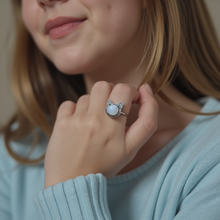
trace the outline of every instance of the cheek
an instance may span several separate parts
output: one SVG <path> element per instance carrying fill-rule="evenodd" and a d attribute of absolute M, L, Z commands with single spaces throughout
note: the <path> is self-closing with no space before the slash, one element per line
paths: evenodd
<path fill-rule="evenodd" d="M 93 27 L 99 32 L 108 36 L 117 35 L 127 35 L 131 32 L 134 32 L 139 26 L 141 22 L 142 10 L 142 0 L 104 0 L 106 1 L 100 0 L 81 0 L 85 7 L 86 7 L 91 11 L 90 16 Z"/>
<path fill-rule="evenodd" d="M 49 53 L 47 49 L 46 44 L 45 37 L 43 33 L 42 26 L 39 22 L 40 22 L 43 15 L 41 14 L 39 5 L 38 5 L 36 0 L 22 0 L 22 5 L 21 10 L 22 20 L 27 30 L 32 37 L 32 38 L 35 42 L 36 46 L 49 58 Z"/>
<path fill-rule="evenodd" d="M 22 3 L 21 11 L 22 15 L 22 19 L 25 26 L 31 35 L 33 36 L 34 33 L 39 30 L 39 26 L 38 21 L 39 21 L 38 17 L 39 13 L 39 7 L 36 0 L 23 0 Z"/>

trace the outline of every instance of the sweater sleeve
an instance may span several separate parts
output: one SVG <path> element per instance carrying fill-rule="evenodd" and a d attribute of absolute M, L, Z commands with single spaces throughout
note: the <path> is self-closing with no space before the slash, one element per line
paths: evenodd
<path fill-rule="evenodd" d="M 107 198 L 107 181 L 104 175 L 100 173 L 95 174 L 90 174 L 86 176 L 79 176 L 73 179 L 68 180 L 49 187 L 40 191 L 34 195 L 33 199 L 36 209 L 37 209 L 42 220 L 56 219 L 75 220 L 111 220 L 111 215 L 108 207 Z"/>

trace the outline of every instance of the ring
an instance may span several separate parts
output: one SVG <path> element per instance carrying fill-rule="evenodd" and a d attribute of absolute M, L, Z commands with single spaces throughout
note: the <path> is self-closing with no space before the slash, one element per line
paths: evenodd
<path fill-rule="evenodd" d="M 127 114 L 121 111 L 121 110 L 123 106 L 123 102 L 118 103 L 120 104 L 115 104 L 109 100 L 107 101 L 107 105 L 105 109 L 105 110 L 108 116 L 112 117 L 110 118 L 115 118 L 121 115 L 127 116 Z"/>

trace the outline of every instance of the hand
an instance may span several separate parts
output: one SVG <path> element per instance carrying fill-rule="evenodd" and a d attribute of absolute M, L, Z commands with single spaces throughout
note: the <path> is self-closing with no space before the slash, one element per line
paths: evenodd
<path fill-rule="evenodd" d="M 130 85 L 121 83 L 114 86 L 114 85 L 105 81 L 99 81 L 92 86 L 91 95 L 84 95 L 79 98 L 76 105 L 73 101 L 66 101 L 61 104 L 58 110 L 57 117 L 51 137 L 49 141 L 45 157 L 45 188 L 67 180 L 75 178 L 82 175 L 85 176 L 91 173 L 102 173 L 108 179 L 112 177 L 116 174 L 133 159 L 138 151 L 147 141 L 157 129 L 157 123 L 158 105 L 153 96 L 148 91 L 145 85 L 142 85 L 139 90 Z M 109 117 L 105 111 L 108 99 L 117 104 L 123 101 L 123 106 L 122 111 L 128 114 L 130 110 L 132 103 L 139 103 L 140 107 L 137 120 L 129 127 L 126 128 L 127 117 L 122 115 L 114 119 Z"/>

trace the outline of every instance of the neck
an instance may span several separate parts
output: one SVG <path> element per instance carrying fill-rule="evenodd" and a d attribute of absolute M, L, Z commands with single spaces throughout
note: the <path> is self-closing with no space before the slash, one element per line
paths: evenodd
<path fill-rule="evenodd" d="M 157 152 L 171 140 L 186 126 L 194 119 L 195 115 L 180 111 L 172 107 L 160 98 L 159 95 L 155 94 L 154 97 L 158 103 L 159 107 L 158 118 L 158 124 L 156 132 L 152 135 L 150 139 L 144 144 L 138 152 L 134 159 L 121 170 L 117 175 L 125 173 L 130 171 L 139 166 L 151 157 Z M 89 95 L 93 86 L 96 81 L 104 80 L 111 83 L 115 85 L 119 83 L 127 83 L 133 85 L 137 89 L 144 76 L 144 68 L 140 68 L 138 73 L 134 74 L 130 73 L 128 68 L 127 72 L 122 70 L 118 71 L 110 68 L 111 70 L 107 69 L 102 77 L 95 76 L 91 74 L 84 74 L 84 78 L 87 92 Z M 172 100 L 176 103 L 182 106 L 186 106 L 190 109 L 199 112 L 202 106 L 201 106 L 184 95 L 171 85 L 167 85 L 167 86 L 161 90 Z M 139 106 L 138 104 L 132 104 L 130 111 L 127 118 L 126 126 L 130 127 L 138 118 Z"/>
<path fill-rule="evenodd" d="M 188 113 L 180 111 L 172 107 L 160 98 L 156 93 L 154 96 L 157 101 L 159 106 L 158 119 L 158 127 L 157 131 L 175 129 L 179 128 L 184 127 L 192 121 L 195 115 Z M 84 79 L 85 81 L 87 94 L 90 94 L 92 88 L 95 82 L 103 80 L 113 83 L 115 85 L 119 83 L 125 83 L 130 84 L 138 88 L 139 85 L 143 77 L 143 74 L 138 73 L 134 75 L 130 71 L 130 74 L 126 75 L 121 74 L 121 76 L 118 71 L 117 74 L 110 74 L 111 71 L 107 70 L 104 75 L 98 79 L 99 78 L 94 78 L 89 75 L 84 75 Z M 162 91 L 172 100 L 176 103 L 182 106 L 187 106 L 187 108 L 198 112 L 202 107 L 190 99 L 180 92 L 172 85 L 167 85 Z M 129 114 L 127 118 L 127 127 L 134 123 L 138 116 L 139 106 L 138 104 L 132 104 Z M 115 79 L 117 75 L 120 75 L 120 78 Z M 108 75 L 106 72 L 110 72 Z"/>

